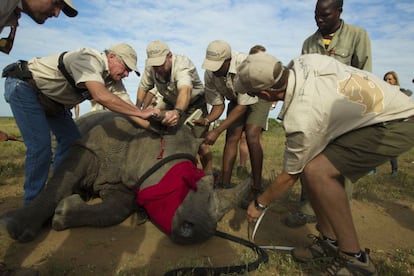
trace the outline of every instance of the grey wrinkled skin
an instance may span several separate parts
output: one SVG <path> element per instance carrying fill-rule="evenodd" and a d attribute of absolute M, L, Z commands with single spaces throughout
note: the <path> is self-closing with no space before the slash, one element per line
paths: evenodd
<path fill-rule="evenodd" d="M 9 212 L 0 216 L 0 224 L 5 224 L 9 234 L 13 239 L 23 242 L 31 241 L 38 235 L 43 225 L 52 217 L 52 229 L 61 230 L 75 227 L 86 226 L 102 227 L 118 224 L 130 216 L 136 209 L 135 192 L 130 188 L 135 185 L 137 178 L 141 176 L 158 161 L 158 157 L 163 150 L 164 157 L 177 153 L 189 153 L 195 157 L 202 139 L 195 139 L 189 128 L 182 126 L 173 134 L 164 135 L 164 148 L 162 147 L 161 136 L 153 132 L 142 129 L 127 117 L 108 111 L 100 111 L 84 115 L 77 122 L 83 138 L 71 147 L 67 157 L 39 195 L 27 206 Z M 210 175 L 199 179 L 197 192 L 191 191 L 177 210 L 173 220 L 171 237 L 174 242 L 187 244 L 204 241 L 213 235 L 218 221 L 247 194 L 249 186 L 247 182 L 228 190 L 213 190 L 213 179 Z M 141 188 L 156 184 L 173 165 L 184 160 L 177 159 L 164 165 L 142 183 Z M 85 202 L 94 197 L 101 197 L 101 202 L 92 205 Z"/>

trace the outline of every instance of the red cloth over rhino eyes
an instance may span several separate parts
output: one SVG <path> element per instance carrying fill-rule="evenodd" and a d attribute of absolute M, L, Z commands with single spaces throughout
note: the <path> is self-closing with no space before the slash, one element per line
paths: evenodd
<path fill-rule="evenodd" d="M 151 220 L 159 226 L 162 230 L 168 234 L 170 234 L 172 229 L 172 220 L 176 211 L 187 195 L 190 189 L 197 191 L 197 181 L 205 175 L 203 170 L 198 168 L 190 161 L 185 161 L 176 164 L 166 173 L 159 183 L 145 188 L 141 190 L 138 187 L 136 190 L 137 198 L 136 200 L 139 205 L 145 208 Z"/>

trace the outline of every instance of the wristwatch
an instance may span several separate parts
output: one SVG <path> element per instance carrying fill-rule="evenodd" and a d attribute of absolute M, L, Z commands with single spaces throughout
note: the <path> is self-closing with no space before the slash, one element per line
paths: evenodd
<path fill-rule="evenodd" d="M 182 109 L 176 108 L 175 109 L 180 117 L 182 117 L 182 116 L 184 112 Z"/>
<path fill-rule="evenodd" d="M 254 205 L 257 210 L 259 211 L 263 211 L 268 208 L 267 207 L 267 206 L 262 204 L 258 202 L 257 197 L 254 201 Z"/>

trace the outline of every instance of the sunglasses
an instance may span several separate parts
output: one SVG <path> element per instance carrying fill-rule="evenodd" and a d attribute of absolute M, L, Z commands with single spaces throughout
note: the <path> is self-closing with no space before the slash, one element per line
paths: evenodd
<path fill-rule="evenodd" d="M 5 53 L 8 54 L 9 54 L 13 46 L 13 44 L 15 37 L 17 26 L 10 26 L 10 32 L 8 36 L 9 37 L 4 37 L 0 39 L 0 51 Z"/>

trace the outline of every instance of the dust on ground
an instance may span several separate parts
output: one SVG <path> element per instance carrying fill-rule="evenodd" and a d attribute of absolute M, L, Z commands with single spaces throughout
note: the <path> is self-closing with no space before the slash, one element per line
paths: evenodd
<path fill-rule="evenodd" d="M 163 233 L 150 222 L 138 226 L 137 216 L 133 215 L 122 223 L 113 227 L 99 228 L 81 227 L 58 232 L 45 225 L 43 231 L 34 241 L 27 243 L 19 243 L 9 238 L 3 226 L 0 226 L 0 262 L 4 262 L 10 267 L 26 267 L 38 270 L 41 275 L 162 275 L 167 271 L 179 267 L 199 265 L 225 266 L 231 264 L 239 264 L 255 257 L 248 249 L 235 243 L 215 236 L 203 244 L 187 246 L 176 245 Z M 371 248 L 372 256 L 378 253 L 407 248 L 414 248 L 414 202 L 360 201 L 354 199 L 351 206 L 362 246 Z M 260 245 L 306 246 L 310 241 L 307 235 L 316 232 L 314 223 L 295 229 L 286 227 L 283 223 L 283 218 L 296 207 L 294 202 L 284 199 L 276 203 L 268 210 L 256 235 L 255 242 Z M 219 224 L 219 230 L 247 239 L 247 224 L 244 210 L 238 208 L 228 212 Z M 0 214 L 21 206 L 22 202 L 22 185 L 2 185 L 0 189 Z M 270 264 L 262 268 L 260 272 L 254 272 L 249 275 L 278 275 L 277 268 Z"/>

